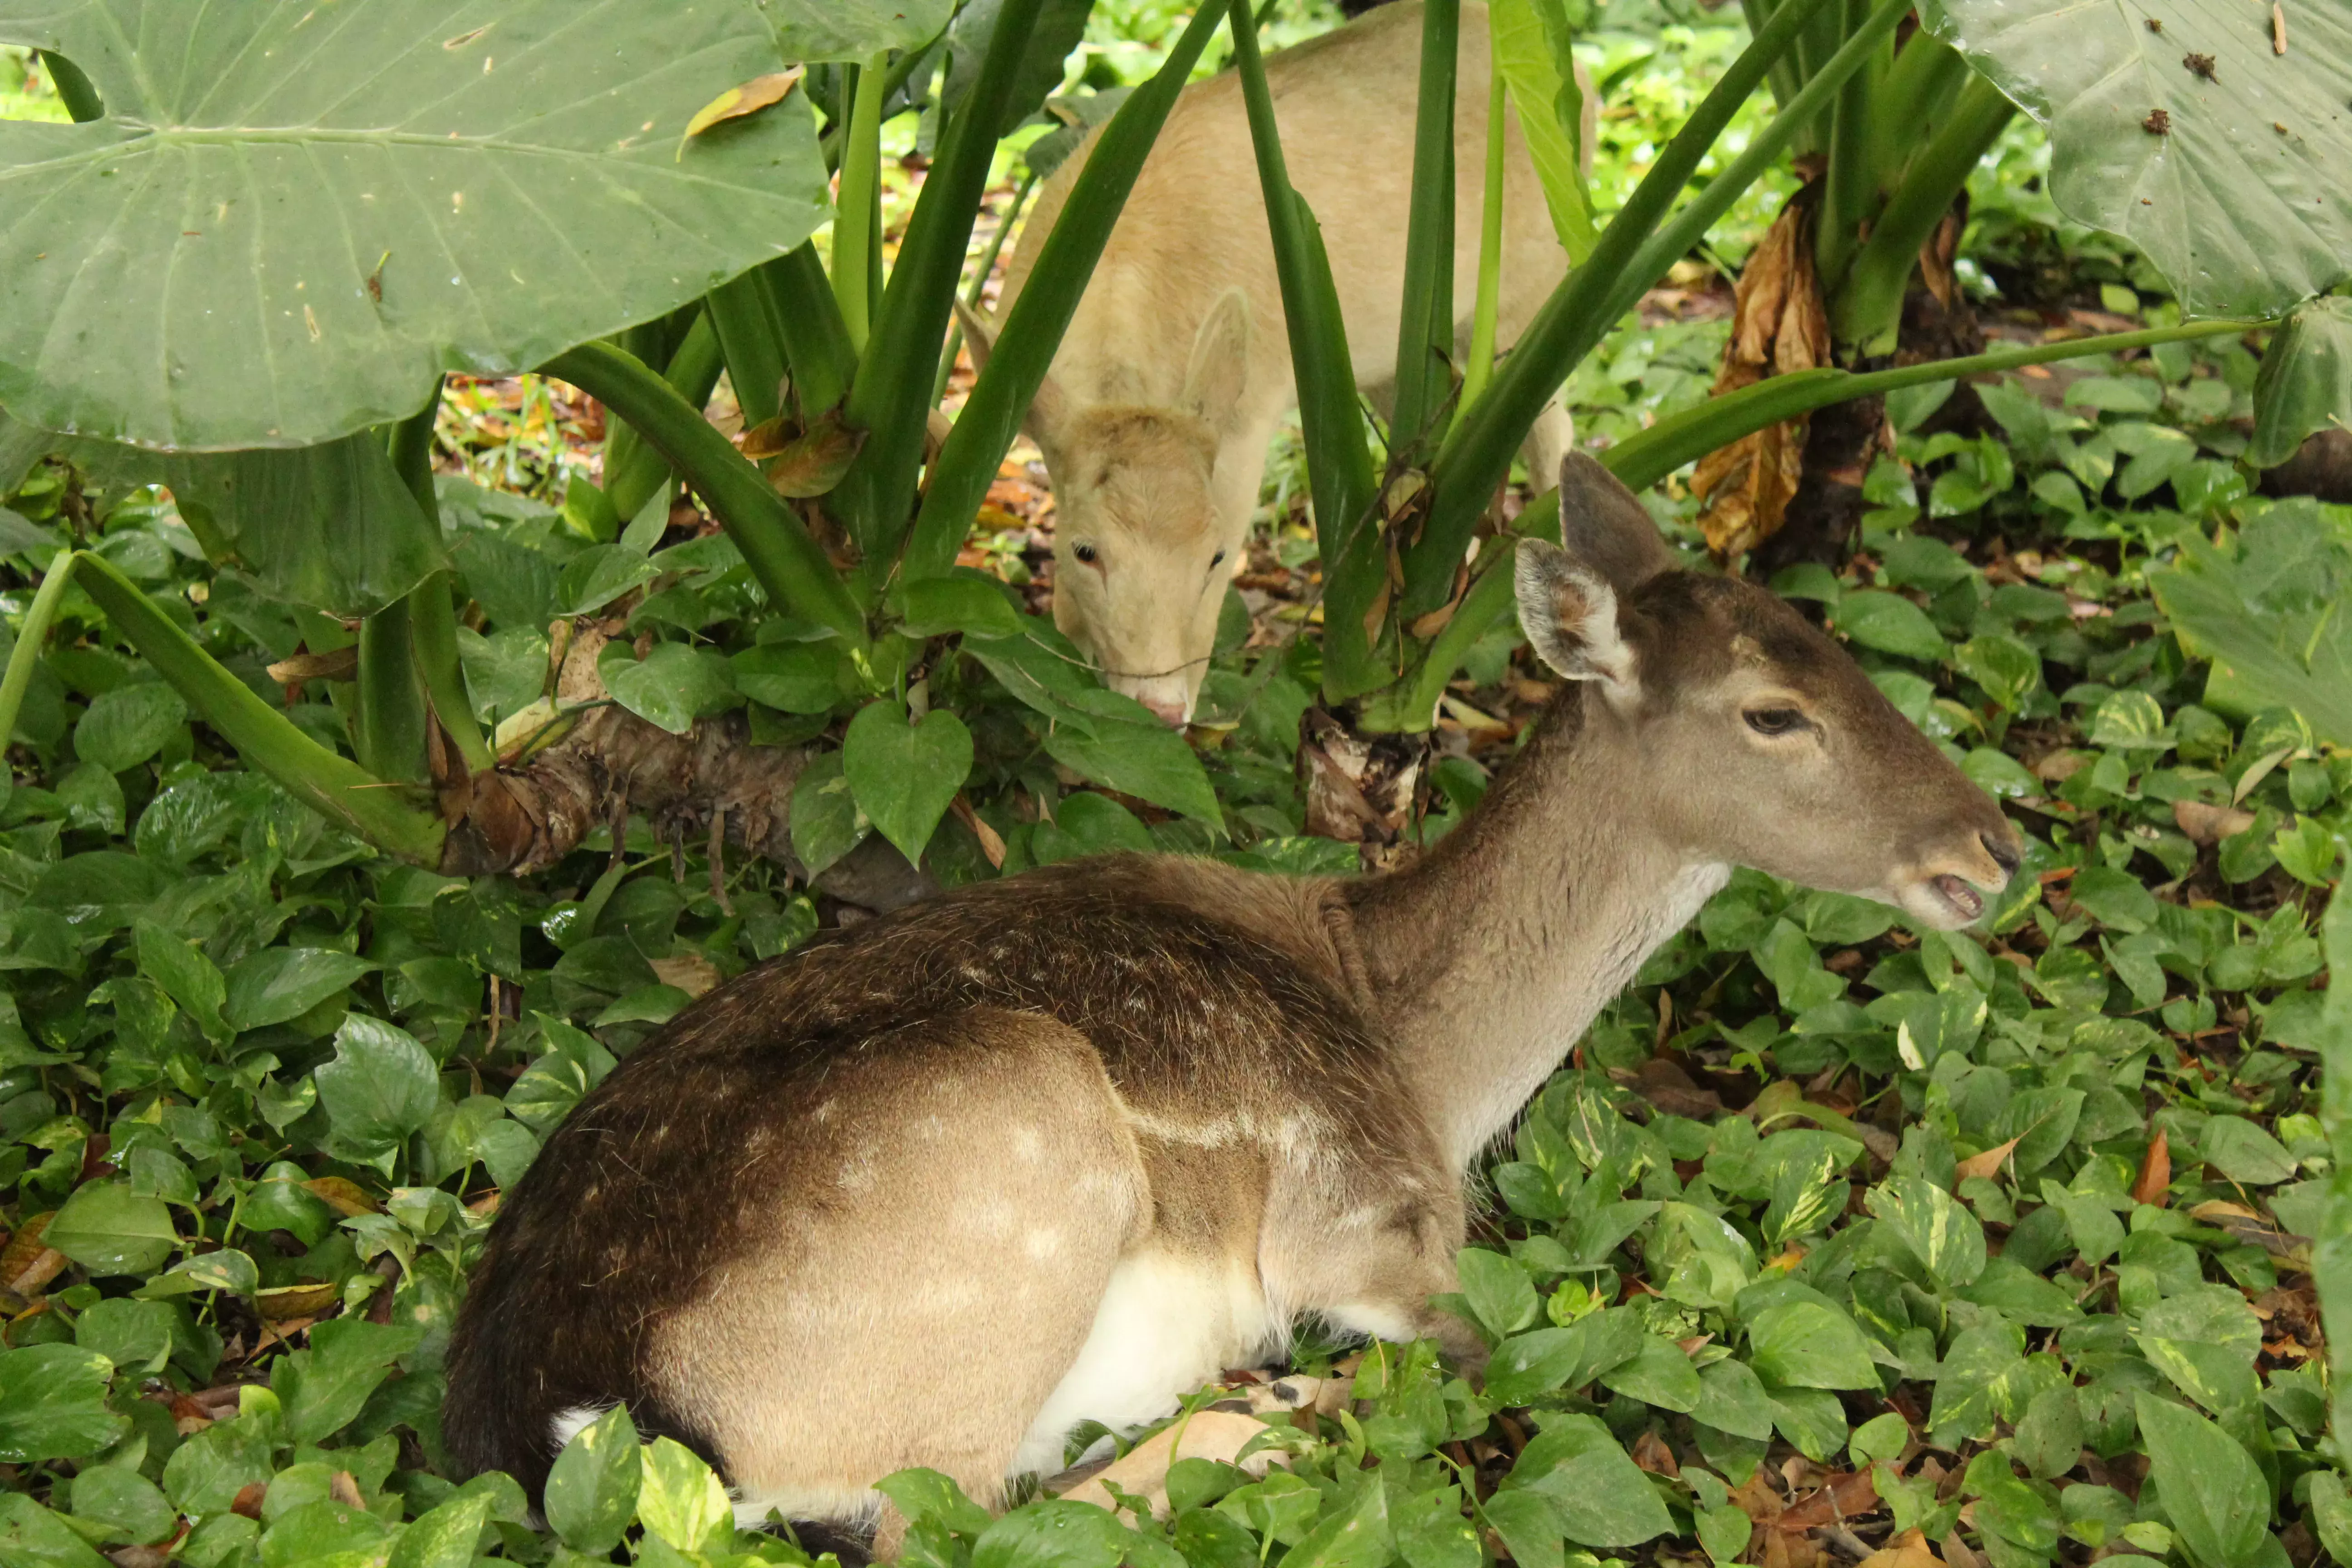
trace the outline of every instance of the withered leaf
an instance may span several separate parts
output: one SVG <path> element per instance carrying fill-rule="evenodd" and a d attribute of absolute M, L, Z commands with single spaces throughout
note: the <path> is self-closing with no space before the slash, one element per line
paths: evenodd
<path fill-rule="evenodd" d="M 255 1297 L 256 1307 L 262 1318 L 276 1323 L 314 1315 L 333 1305 L 340 1298 L 340 1288 L 331 1283 L 317 1283 L 261 1289 Z"/>
<path fill-rule="evenodd" d="M 866 439 L 866 431 L 845 428 L 835 412 L 827 412 L 776 453 L 763 467 L 769 480 L 779 494 L 791 499 L 808 499 L 828 494 L 840 481 Z"/>
<path fill-rule="evenodd" d="M 687 142 L 721 121 L 744 117 L 782 100 L 803 79 L 805 68 L 795 66 L 783 71 L 763 75 L 723 92 L 698 111 L 689 121 L 680 142 L 677 155 L 681 160 Z"/>

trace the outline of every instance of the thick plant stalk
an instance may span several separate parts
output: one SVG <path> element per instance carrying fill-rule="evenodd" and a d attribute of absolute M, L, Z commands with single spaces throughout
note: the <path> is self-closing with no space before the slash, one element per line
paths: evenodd
<path fill-rule="evenodd" d="M 925 180 L 859 359 L 845 413 L 845 424 L 866 433 L 864 444 L 826 507 L 846 525 L 864 553 L 867 576 L 879 581 L 902 547 L 911 521 L 931 405 L 926 402 L 957 296 L 972 229 L 1042 0 L 1003 0 L 977 79 Z"/>
<path fill-rule="evenodd" d="M 988 280 L 1039 179 L 1034 169 L 1026 172 L 983 254 L 964 295 L 965 304 L 975 309 L 981 305 Z M 964 340 L 960 321 L 952 326 L 934 378 L 929 406 L 936 408 L 944 397 Z"/>
<path fill-rule="evenodd" d="M 1876 125 L 1877 89 L 1892 63 L 1891 39 L 1879 34 L 1861 67 L 1852 71 L 1839 87 L 1832 112 L 1825 199 L 1815 231 L 1815 268 L 1825 287 L 1832 289 L 1853 256 L 1881 197 L 1876 176 L 1876 159 L 1884 131 Z M 1869 0 L 1842 0 L 1850 34 L 1862 32 L 1870 18 Z"/>
<path fill-rule="evenodd" d="M 70 550 L 61 550 L 53 559 L 26 613 L 0 680 L 0 752 L 11 742 L 24 700 L 66 590 L 73 579 L 79 553 Z"/>
<path fill-rule="evenodd" d="M 1424 0 L 1410 205 L 1389 442 L 1392 456 L 1412 453 L 1422 445 L 1452 391 L 1455 181 L 1454 133 L 1459 0 Z M 1498 119 L 1490 109 L 1490 142 Z"/>
<path fill-rule="evenodd" d="M 669 462 L 623 420 L 615 424 L 604 447 L 604 496 L 625 526 L 669 479 Z M 663 377 L 689 407 L 699 408 L 708 403 L 725 363 L 719 352 L 719 333 L 711 327 L 709 311 L 697 310 Z"/>
<path fill-rule="evenodd" d="M 757 269 L 771 297 L 798 410 L 808 418 L 840 405 L 856 368 L 856 353 L 812 243 L 807 243 Z"/>
<path fill-rule="evenodd" d="M 1932 127 L 1942 124 L 1952 99 L 1973 74 L 1963 57 L 1949 45 L 1921 28 L 1906 40 L 1890 68 L 1880 79 L 1871 118 L 1880 132 L 1875 149 L 1874 179 L 1881 189 L 1890 191 L 1898 184 L 1906 164 L 1929 138 Z"/>
<path fill-rule="evenodd" d="M 854 349 L 862 353 L 871 329 L 875 301 L 871 292 L 872 274 L 879 260 L 873 253 L 879 188 L 879 114 L 887 89 L 879 59 L 856 69 L 847 138 L 840 171 L 832 253 L 832 288 Z"/>
<path fill-rule="evenodd" d="M 706 316 L 714 331 L 746 428 L 768 422 L 781 412 L 780 391 L 787 370 L 780 336 L 772 314 L 769 291 L 755 273 L 740 275 L 706 295 Z"/>
<path fill-rule="evenodd" d="M 103 558 L 84 551 L 78 555 L 81 584 L 120 633 L 242 757 L 320 814 L 388 852 L 428 866 L 438 862 L 445 827 L 437 815 L 411 804 L 414 792 L 378 779 L 358 765 L 320 745 L 205 652 L 180 626 L 153 605 L 138 586 Z"/>
<path fill-rule="evenodd" d="M 1612 323 L 1634 308 L 1642 295 L 1699 242 L 1745 190 L 1778 162 L 1782 152 L 1800 145 L 1805 128 L 1817 121 L 1850 72 L 1861 68 L 1882 38 L 1892 32 L 1910 8 L 1900 0 L 1883 0 L 1867 22 L 1813 78 L 1804 85 L 1735 160 L 1642 246 L 1608 298 L 1606 321 Z"/>
<path fill-rule="evenodd" d="M 1205 4 L 1194 16 L 1159 71 L 1130 93 L 1104 128 L 998 337 L 986 366 L 936 458 L 902 561 L 902 582 L 943 574 L 950 569 L 1024 413 L 1035 396 L 1158 132 L 1221 18 L 1219 6 Z"/>
<path fill-rule="evenodd" d="M 1505 192 L 1506 159 L 1505 122 L 1507 89 L 1498 60 L 1492 63 L 1483 180 L 1481 240 L 1474 307 L 1473 330 L 1454 423 L 1482 396 L 1494 373 L 1499 303 L 1499 279 Z"/>
<path fill-rule="evenodd" d="M 1832 327 L 1843 357 L 1857 358 L 1891 353 L 1900 326 L 1903 298 L 1918 253 L 1966 185 L 1969 177 L 2015 112 L 2015 106 L 1986 79 L 1973 75 L 1959 93 L 1948 122 L 1913 163 L 1877 221 L 1831 303 Z"/>
<path fill-rule="evenodd" d="M 1235 58 L 1267 215 L 1297 392 L 1325 586 L 1325 693 L 1335 700 L 1375 689 L 1391 676 L 1374 658 L 1373 648 L 1391 601 L 1384 555 L 1371 513 L 1379 486 L 1359 408 L 1356 381 L 1328 264 L 1311 213 L 1290 182 L 1247 0 L 1232 0 L 1232 30 Z"/>
<path fill-rule="evenodd" d="M 452 573 L 432 573 L 406 596 L 412 657 L 432 715 L 469 771 L 491 765 L 492 752 L 475 719 L 466 693 L 457 643 Z M 435 394 L 418 414 L 393 427 L 389 450 L 394 468 L 437 532 L 440 519 L 430 461 L 435 423 L 440 405 L 440 382 L 437 378 Z M 436 742 L 427 737 L 428 758 Z"/>
<path fill-rule="evenodd" d="M 863 616 L 825 555 L 761 473 L 667 383 L 640 362 L 606 343 L 590 342 L 566 352 L 545 363 L 544 372 L 581 386 L 626 420 L 687 479 L 714 512 L 773 604 L 838 631 L 862 647 L 866 637 Z"/>
<path fill-rule="evenodd" d="M 356 707 L 353 740 L 360 765 L 378 778 L 416 784 L 428 779 L 425 698 L 412 645 L 407 601 L 394 602 L 362 619 L 358 637 L 358 666 L 354 692 Z"/>
<path fill-rule="evenodd" d="M 1408 615 L 1423 614 L 1447 602 L 1465 544 L 1538 412 L 1621 312 L 1607 310 L 1612 299 L 1631 279 L 1623 276 L 1707 151 L 1823 0 L 1781 0 L 1770 20 L 1721 78 L 1602 234 L 1587 263 L 1572 270 L 1524 331 L 1480 404 L 1456 426 L 1431 468 L 1431 502 L 1419 542 L 1405 553 L 1403 611 Z M 1727 203 L 1738 195 L 1718 177 L 1706 194 Z M 1907 0 L 1885 0 L 1899 15 Z"/>

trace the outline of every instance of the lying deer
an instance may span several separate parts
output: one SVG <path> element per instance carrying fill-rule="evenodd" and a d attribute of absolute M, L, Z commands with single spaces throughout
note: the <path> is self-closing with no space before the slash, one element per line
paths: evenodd
<path fill-rule="evenodd" d="M 558 1129 L 497 1218 L 451 1346 L 445 1436 L 463 1466 L 507 1469 L 535 1493 L 565 1438 L 614 1402 L 713 1458 L 746 1519 L 845 1520 L 872 1511 L 875 1480 L 905 1466 L 932 1466 L 987 1500 L 1018 1474 L 1060 1468 L 1066 1433 L 1086 1418 L 1119 1429 L 1157 1417 L 1224 1366 L 1259 1364 L 1303 1314 L 1380 1338 L 1433 1337 L 1465 1368 L 1484 1358 L 1475 1331 L 1430 1303 L 1455 1287 L 1466 1169 L 1510 1124 L 1601 1008 L 1738 866 L 1889 903 L 1937 929 L 1969 923 L 2019 863 L 2019 837 L 2002 816 L 1830 639 L 1759 586 L 1675 569 L 1641 505 L 1590 458 L 1572 456 L 1561 477 L 1567 546 L 1518 545 L 1517 601 L 1535 650 L 1567 683 L 1475 812 L 1413 867 L 1365 879 L 1287 879 L 1175 856 L 1100 858 L 973 886 L 810 942 L 711 993 L 625 1060 Z"/>
<path fill-rule="evenodd" d="M 1094 656 L 1108 682 L 1175 724 L 1190 719 L 1208 662 L 1229 576 L 1240 567 L 1273 434 L 1297 399 L 1275 262 L 1237 76 L 1230 71 L 1185 89 L 1143 167 L 1025 424 L 1045 456 L 1056 503 L 1055 611 L 1057 625 Z M 1265 66 L 1291 180 L 1318 216 L 1359 381 L 1385 415 L 1399 332 L 1423 7 L 1412 0 L 1269 58 Z M 1497 342 L 1513 342 L 1567 268 L 1517 122 L 1508 129 Z M 1456 125 L 1456 330 L 1468 342 L 1481 220 L 1490 60 L 1486 7 L 1472 2 L 1460 9 Z M 1007 270 L 1000 309 L 1011 310 L 1083 164 L 1084 149 L 1046 183 Z M 1567 415 L 1553 404 L 1526 444 L 1531 472 L 1551 473 L 1568 442 Z M 969 310 L 961 316 L 975 358 L 984 363 L 995 330 Z M 1595 102 L 1587 80 L 1582 144 L 1589 167 Z"/>

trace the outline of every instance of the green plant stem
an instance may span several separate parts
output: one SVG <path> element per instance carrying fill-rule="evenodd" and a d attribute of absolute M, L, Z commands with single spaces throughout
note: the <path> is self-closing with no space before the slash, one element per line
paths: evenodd
<path fill-rule="evenodd" d="M 1869 20 L 1812 79 L 1801 89 L 1738 157 L 1642 246 L 1608 300 L 1605 321 L 1612 323 L 1634 308 L 1643 294 L 1696 246 L 1746 189 L 1777 163 L 1783 151 L 1795 147 L 1852 70 L 1859 69 L 1883 37 L 1893 31 L 1909 7 L 1900 0 L 1883 0 Z"/>
<path fill-rule="evenodd" d="M 1391 454 L 1412 453 L 1421 446 L 1452 391 L 1451 356 L 1454 346 L 1454 277 L 1455 190 L 1454 138 L 1459 0 L 1425 0 L 1423 13 L 1411 193 L 1389 439 Z"/>
<path fill-rule="evenodd" d="M 1324 580 L 1324 689 L 1327 698 L 1339 700 L 1385 683 L 1391 675 L 1374 658 L 1375 641 L 1385 609 L 1386 560 L 1372 511 L 1380 486 L 1364 429 L 1347 338 L 1328 260 L 1314 216 L 1289 180 L 1269 88 L 1246 0 L 1233 0 L 1231 13 L 1235 57 L 1268 221 L 1295 377 Z"/>
<path fill-rule="evenodd" d="M 0 752 L 11 742 L 34 669 L 37 666 L 63 595 L 74 576 L 79 552 L 62 548 L 53 559 L 26 613 L 0 679 Z"/>
<path fill-rule="evenodd" d="M 835 297 L 854 348 L 862 353 L 871 328 L 874 302 L 871 297 L 873 217 L 878 206 L 880 111 L 886 90 L 886 79 L 878 60 L 856 68 L 850 120 L 839 177 L 832 253 L 832 284 Z"/>
<path fill-rule="evenodd" d="M 1814 233 L 1815 268 L 1825 288 L 1832 287 L 1853 255 L 1882 196 L 1876 178 L 1876 156 L 1882 132 L 1874 121 L 1878 85 L 1892 64 L 1891 32 L 1876 34 L 1861 66 L 1849 73 L 1839 86 L 1832 110 L 1825 193 Z M 1861 33 L 1870 22 L 1871 0 L 1842 0 L 1850 36 Z"/>
<path fill-rule="evenodd" d="M 1499 59 L 1490 59 L 1490 86 L 1482 197 L 1481 241 L 1474 307 L 1473 330 L 1455 418 L 1457 426 L 1463 415 L 1485 392 L 1494 371 L 1499 303 L 1499 279 L 1505 195 L 1507 86 Z"/>
<path fill-rule="evenodd" d="M 1586 264 L 1572 269 L 1523 332 L 1480 403 L 1458 423 L 1431 467 L 1431 503 L 1420 542 L 1406 553 L 1403 612 L 1410 616 L 1436 608 L 1449 597 L 1455 570 L 1474 527 L 1507 473 L 1514 453 L 1543 405 L 1623 309 L 1609 310 L 1612 298 L 1633 280 L 1624 275 L 1706 153 L 1823 0 L 1782 0 L 1767 24 L 1720 79 L 1601 235 Z M 1736 199 L 1739 189 L 1720 175 L 1694 207 Z M 1909 0 L 1885 0 L 1899 16 Z"/>
<path fill-rule="evenodd" d="M 812 242 L 805 242 L 790 253 L 762 265 L 758 270 L 770 294 L 798 410 L 804 419 L 839 405 L 856 372 L 857 354 Z"/>
<path fill-rule="evenodd" d="M 2015 112 L 2015 106 L 1984 78 L 1972 76 L 1954 102 L 1949 119 L 1913 162 L 1829 304 L 1832 338 L 1843 360 L 1892 353 L 1899 329 L 1902 303 L 1918 253 L 1965 187 L 1969 177 Z"/>
<path fill-rule="evenodd" d="M 1631 489 L 1643 489 L 1686 464 L 1764 426 L 1831 405 L 1924 384 L 2095 354 L 2124 352 L 2167 342 L 2252 331 L 2273 324 L 2259 320 L 2209 321 L 2034 345 L 1864 374 L 1824 368 L 1776 376 L 1680 412 L 1612 447 L 1601 459 Z"/>
<path fill-rule="evenodd" d="M 653 499 L 671 475 L 670 465 L 661 453 L 648 446 L 625 421 L 617 421 L 606 448 L 605 493 L 625 526 Z M 690 327 L 668 362 L 665 378 L 682 400 L 697 410 L 707 405 L 724 363 L 719 340 L 707 310 L 697 310 Z"/>
<path fill-rule="evenodd" d="M 430 710 L 427 720 L 436 720 L 470 773 L 494 765 L 493 752 L 477 722 L 467 697 L 456 637 L 453 574 L 446 571 L 430 574 L 405 597 L 412 655 Z M 442 379 L 436 378 L 434 394 L 420 412 L 393 427 L 389 442 L 390 456 L 396 470 L 437 532 L 440 520 L 431 463 L 436 420 L 441 405 Z"/>
<path fill-rule="evenodd" d="M 787 368 L 776 323 L 772 318 L 769 291 L 756 273 L 746 273 L 719 286 L 705 296 L 705 314 L 715 333 L 746 428 L 772 420 L 782 409 L 780 393 Z"/>
<path fill-rule="evenodd" d="M 867 342 L 863 344 L 844 417 L 848 427 L 866 433 L 863 446 L 827 505 L 848 526 L 874 580 L 885 575 L 903 543 L 913 515 L 930 407 L 928 397 L 961 279 L 971 235 L 1042 0 L 1003 0 L 974 85 L 947 132 L 916 203 Z"/>
<path fill-rule="evenodd" d="M 1026 171 L 1002 221 L 998 225 L 964 293 L 965 304 L 977 310 L 984 296 L 985 288 L 1005 245 L 1039 179 L 1034 169 Z M 960 322 L 952 327 L 935 375 L 929 406 L 936 408 L 943 399 L 963 342 L 963 332 Z"/>
<path fill-rule="evenodd" d="M 832 564 L 761 473 L 659 375 L 609 343 L 590 342 L 547 361 L 544 371 L 580 386 L 630 423 L 691 484 L 735 542 L 772 603 L 808 620 L 835 628 L 860 647 L 866 642 L 863 616 Z"/>
<path fill-rule="evenodd" d="M 40 60 L 69 116 L 76 123 L 90 121 L 103 117 L 104 110 L 100 98 L 90 79 L 75 63 L 60 55 L 44 50 L 38 52 Z"/>
<path fill-rule="evenodd" d="M 1872 116 L 1879 132 L 1874 154 L 1874 180 L 1881 190 L 1894 190 L 1910 159 L 1929 139 L 1931 127 L 1941 123 L 1952 98 L 1972 73 L 1964 58 L 1954 48 L 1923 29 L 1915 32 L 1904 44 L 1888 70 L 1879 79 L 1877 102 Z"/>
<path fill-rule="evenodd" d="M 413 791 L 386 785 L 353 763 L 320 745 L 215 660 L 121 571 L 100 556 L 79 552 L 80 583 L 118 631 L 181 695 L 196 713 L 242 756 L 312 809 L 389 853 L 428 866 L 437 863 L 446 829 L 437 812 L 413 805 Z"/>
<path fill-rule="evenodd" d="M 889 100 L 903 89 L 915 72 L 934 58 L 933 52 L 947 30 L 943 27 L 941 32 L 922 45 L 901 51 L 891 61 L 885 75 L 881 98 L 886 110 Z M 829 172 L 838 170 L 846 127 L 836 123 L 826 132 L 821 142 L 821 151 Z"/>
<path fill-rule="evenodd" d="M 1154 140 L 1222 16 L 1218 6 L 1205 4 L 1195 14 L 1158 72 L 1129 94 L 1100 133 L 1011 312 L 1002 323 L 995 348 L 934 463 L 902 563 L 902 580 L 910 582 L 949 572 L 1030 402 L 1034 398 Z"/>
<path fill-rule="evenodd" d="M 407 602 L 403 598 L 362 618 L 358 635 L 358 666 L 354 694 L 356 705 L 355 748 L 360 764 L 376 777 L 407 783 L 426 781 L 425 699 L 412 643 Z"/>

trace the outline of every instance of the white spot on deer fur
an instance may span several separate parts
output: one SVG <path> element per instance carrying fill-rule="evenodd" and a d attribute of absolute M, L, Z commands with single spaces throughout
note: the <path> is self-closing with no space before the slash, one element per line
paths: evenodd
<path fill-rule="evenodd" d="M 1013 1475 L 1061 1468 L 1065 1436 L 1078 1422 L 1095 1419 L 1118 1433 L 1170 1414 L 1180 1397 L 1202 1384 L 1225 1366 L 1252 1364 L 1281 1341 L 1283 1325 L 1272 1311 L 1255 1269 L 1231 1259 L 1178 1257 L 1152 1248 L 1129 1254 L 1116 1265 L 1098 1301 L 1091 1330 L 1077 1356 L 1032 1422 L 1010 1468 Z"/>
<path fill-rule="evenodd" d="M 561 1411 L 551 1419 L 551 1431 L 554 1446 L 559 1451 L 569 1444 L 578 1433 L 602 1417 L 612 1407 L 610 1404 L 600 1406 L 582 1405 Z"/>
<path fill-rule="evenodd" d="M 1048 1227 L 1031 1229 L 1024 1238 L 1024 1252 L 1033 1259 L 1043 1260 L 1055 1256 L 1060 1249 L 1061 1237 L 1057 1230 Z"/>
<path fill-rule="evenodd" d="M 1033 1163 L 1042 1158 L 1045 1152 L 1045 1143 L 1037 1129 L 1025 1123 L 1013 1128 L 1012 1131 L 1012 1148 L 1014 1154 L 1024 1161 Z"/>

